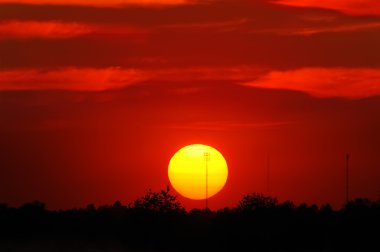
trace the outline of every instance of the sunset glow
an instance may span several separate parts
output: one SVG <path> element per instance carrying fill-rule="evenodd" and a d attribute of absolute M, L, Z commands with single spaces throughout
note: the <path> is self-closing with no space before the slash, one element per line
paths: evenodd
<path fill-rule="evenodd" d="M 71 0 L 0 0 L 0 200 L 14 207 L 35 200 L 44 201 L 50 209 L 65 209 L 90 204 L 111 204 L 117 200 L 131 202 L 148 190 L 158 191 L 170 183 L 185 209 L 204 208 L 204 200 L 206 196 L 204 150 L 198 145 L 199 157 L 181 151 L 174 155 L 181 147 L 194 143 L 203 143 L 217 148 L 219 152 L 211 153 L 210 166 L 210 210 L 234 206 L 246 193 L 257 192 L 300 203 L 321 204 L 330 203 L 334 208 L 345 204 L 345 156 L 350 153 L 351 196 L 377 200 L 380 190 L 380 0 Z"/>

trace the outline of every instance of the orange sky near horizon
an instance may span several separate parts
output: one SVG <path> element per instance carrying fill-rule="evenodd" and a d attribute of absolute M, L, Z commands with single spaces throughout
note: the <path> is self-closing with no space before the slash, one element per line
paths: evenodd
<path fill-rule="evenodd" d="M 80 207 L 89 203 L 109 204 L 116 200 L 130 202 L 148 190 L 165 188 L 168 183 L 167 168 L 171 156 L 180 148 L 189 144 L 202 143 L 219 149 L 229 163 L 229 178 L 225 188 L 209 201 L 213 209 L 236 205 L 243 195 L 252 192 L 262 192 L 287 200 L 320 204 L 328 202 L 337 207 L 343 204 L 345 155 L 350 152 L 352 159 L 352 197 L 368 197 L 375 200 L 380 194 L 380 161 L 378 157 L 380 145 L 380 6 L 376 0 L 357 1 L 353 0 L 325 1 L 302 0 L 128 1 L 98 1 L 0 0 L 0 177 L 0 201 L 14 205 L 38 199 L 44 201 L 52 208 Z M 268 154 L 272 161 L 271 191 L 266 190 L 266 165 Z M 187 208 L 203 207 L 204 203 L 180 198 Z"/>

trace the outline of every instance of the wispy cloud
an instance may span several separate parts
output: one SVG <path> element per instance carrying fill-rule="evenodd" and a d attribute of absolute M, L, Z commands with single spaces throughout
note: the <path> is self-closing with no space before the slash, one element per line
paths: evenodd
<path fill-rule="evenodd" d="M 90 0 L 92 1 L 84 0 L 0 0 L 0 3 L 11 3 L 32 4 L 36 4 L 59 5 L 75 5 L 96 6 L 100 6 L 104 7 L 113 6 L 138 5 L 149 5 L 153 6 L 166 5 L 175 5 L 188 3 L 190 1 L 182 0 Z"/>
<path fill-rule="evenodd" d="M 224 67 L 212 66 L 197 67 L 181 68 L 167 68 L 151 70 L 146 72 L 152 79 L 161 80 L 183 81 L 210 80 L 240 81 L 257 78 L 267 71 L 265 68 L 251 65 L 239 65 L 237 66 L 228 66 Z"/>
<path fill-rule="evenodd" d="M 252 66 L 236 66 L 234 67 L 209 67 L 185 68 L 140 69 L 116 67 L 100 68 L 67 68 L 38 70 L 34 69 L 17 69 L 0 71 L 0 90 L 40 90 L 57 89 L 70 90 L 99 91 L 122 88 L 129 85 L 149 81 L 167 81 L 179 83 L 183 81 L 229 81 L 255 87 L 274 89 L 285 89 L 305 92 L 318 97 L 335 97 L 358 98 L 380 95 L 380 69 L 376 68 L 304 68 L 282 71 L 265 69 Z M 178 95 L 195 92 L 199 89 L 182 90 L 179 85 Z"/>
<path fill-rule="evenodd" d="M 73 22 L 49 21 L 27 21 L 11 20 L 13 21 L 0 22 L 0 39 L 16 38 L 19 39 L 38 38 L 59 39 L 68 38 L 93 34 L 101 34 L 127 36 L 129 35 L 134 37 L 143 35 L 149 32 L 145 29 L 137 27 L 119 26 L 98 25 Z"/>
<path fill-rule="evenodd" d="M 351 32 L 374 31 L 378 31 L 380 27 L 380 22 L 369 22 L 371 23 L 347 24 L 332 25 L 328 26 L 324 25 L 318 26 L 314 25 L 314 26 L 294 28 L 279 30 L 270 30 L 280 35 L 292 35 L 299 36 L 297 35 L 308 36 L 323 33 L 332 33 Z"/>
<path fill-rule="evenodd" d="M 286 69 L 310 66 L 376 67 L 380 64 L 375 53 L 379 51 L 378 35 L 380 30 L 380 17 L 353 17 L 329 10 L 314 8 L 286 7 L 270 4 L 266 1 L 252 1 L 238 0 L 231 2 L 225 0 L 219 1 L 198 1 L 205 4 L 188 4 L 166 8 L 98 8 L 78 6 L 47 6 L 1 5 L 0 18 L 0 52 L 2 59 L 1 64 L 2 68 L 44 68 L 73 66 L 90 68 L 94 67 L 117 66 L 139 68 L 168 68 L 184 67 L 205 66 L 210 69 L 214 66 L 257 65 L 274 69 Z"/>
<path fill-rule="evenodd" d="M 329 9 L 337 10 L 350 15 L 380 15 L 380 1 L 376 0 L 273 0 L 272 2 L 285 5 L 303 7 L 315 7 Z"/>
<path fill-rule="evenodd" d="M 175 81 L 179 82 L 183 81 L 212 80 L 221 80 L 240 81 L 257 78 L 264 70 L 260 68 L 245 66 L 236 66 L 227 68 L 219 67 L 178 68 L 148 69 L 136 69 L 115 67 L 101 68 L 73 68 L 73 67 L 54 69 L 15 69 L 0 71 L 0 90 L 41 90 L 54 89 L 75 90 L 98 91 L 121 88 L 133 84 L 149 80 L 157 81 Z"/>
<path fill-rule="evenodd" d="M 93 32 L 93 27 L 84 24 L 74 23 L 69 23 L 53 21 L 46 22 L 30 21 L 9 21 L 0 23 L 0 38 L 35 38 L 39 37 L 52 38 L 64 38 L 73 37 L 86 34 Z"/>
<path fill-rule="evenodd" d="M 318 97 L 335 97 L 358 98 L 380 95 L 380 69 L 330 68 L 304 68 L 300 69 L 285 71 L 272 71 L 253 81 L 245 83 L 245 85 L 256 87 L 276 89 L 284 89 L 302 91 Z"/>
<path fill-rule="evenodd" d="M 0 22 L 0 39 L 16 38 L 17 39 L 42 38 L 53 39 L 61 39 L 81 36 L 92 35 L 122 36 L 124 37 L 129 36 L 135 38 L 141 38 L 153 32 L 159 32 L 157 30 L 140 27 L 135 27 L 124 25 L 111 25 L 91 24 L 76 22 L 48 21 L 27 21 L 14 20 L 10 21 Z M 380 27 L 380 22 L 359 23 L 341 24 L 337 25 L 333 24 L 325 25 L 313 25 L 301 27 L 277 28 L 261 30 L 257 29 L 249 31 L 248 21 L 245 18 L 240 20 L 236 20 L 221 22 L 183 24 L 164 25 L 157 28 L 162 29 L 171 29 L 175 30 L 182 29 L 209 30 L 222 32 L 231 31 L 238 29 L 242 32 L 259 33 L 272 33 L 280 35 L 300 35 L 307 36 L 322 33 L 329 33 L 367 31 L 373 30 L 377 31 Z"/>
<path fill-rule="evenodd" d="M 80 69 L 76 68 L 63 68 L 65 69 L 49 70 L 37 70 L 33 69 L 25 70 L 18 70 L 0 71 L 0 90 L 45 90 L 52 89 L 65 90 L 88 91 L 101 91 L 109 89 L 114 89 L 121 88 L 128 85 L 145 80 L 145 75 L 140 71 L 133 69 L 109 68 L 98 69 L 88 68 L 84 68 Z"/>

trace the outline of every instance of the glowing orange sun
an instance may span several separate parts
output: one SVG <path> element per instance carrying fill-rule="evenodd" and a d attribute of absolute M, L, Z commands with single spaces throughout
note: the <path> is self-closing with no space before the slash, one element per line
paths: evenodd
<path fill-rule="evenodd" d="M 224 186 L 227 180 L 228 174 L 228 169 L 226 161 L 222 154 L 214 148 L 206 145 L 194 144 L 185 147 L 176 152 L 169 162 L 168 175 L 171 183 L 175 190 L 183 196 L 191 199 L 198 200 L 209 198 L 218 193 Z"/>

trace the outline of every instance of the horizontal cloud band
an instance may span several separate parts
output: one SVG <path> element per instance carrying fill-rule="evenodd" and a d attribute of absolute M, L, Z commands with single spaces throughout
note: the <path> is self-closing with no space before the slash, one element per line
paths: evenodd
<path fill-rule="evenodd" d="M 367 97 L 376 95 L 380 95 L 380 69 L 345 68 L 303 68 L 299 69 L 286 71 L 272 71 L 251 82 L 247 82 L 246 85 L 257 87 L 276 89 L 284 89 L 302 91 L 318 97 L 336 97 L 359 98 Z"/>
<path fill-rule="evenodd" d="M 98 6 L 102 7 L 113 6 L 137 5 L 172 5 L 183 4 L 187 2 L 186 0 L 94 0 L 90 1 L 86 0 L 0 0 L 0 4 L 3 3 L 9 3 L 32 4 L 36 4 L 59 5 L 77 5 Z"/>
<path fill-rule="evenodd" d="M 306 7 L 316 7 L 321 8 L 332 9 L 337 10 L 350 15 L 380 15 L 380 2 L 377 0 L 329 0 L 322 1 L 320 0 L 274 0 L 273 2 L 277 3 L 291 6 Z"/>
<path fill-rule="evenodd" d="M 38 38 L 57 39 L 61 39 L 94 34 L 101 34 L 114 35 L 129 36 L 135 38 L 139 37 L 147 32 L 147 30 L 138 27 L 118 26 L 112 26 L 88 24 L 84 23 L 71 22 L 49 21 L 10 21 L 0 22 L 0 39 L 7 39 L 11 38 L 22 39 Z"/>
<path fill-rule="evenodd" d="M 228 81 L 254 87 L 274 89 L 283 89 L 299 91 L 320 97 L 335 97 L 358 98 L 380 95 L 380 69 L 374 68 L 305 68 L 283 71 L 270 71 L 250 66 L 222 67 L 185 68 L 152 69 L 150 70 L 121 68 L 117 67 L 101 68 L 65 68 L 50 70 L 26 69 L 17 69 L 0 71 L 0 90 L 38 90 L 57 89 L 83 91 L 99 91 L 122 88 L 129 85 L 148 81 L 194 81 L 195 84 L 197 80 Z"/>

